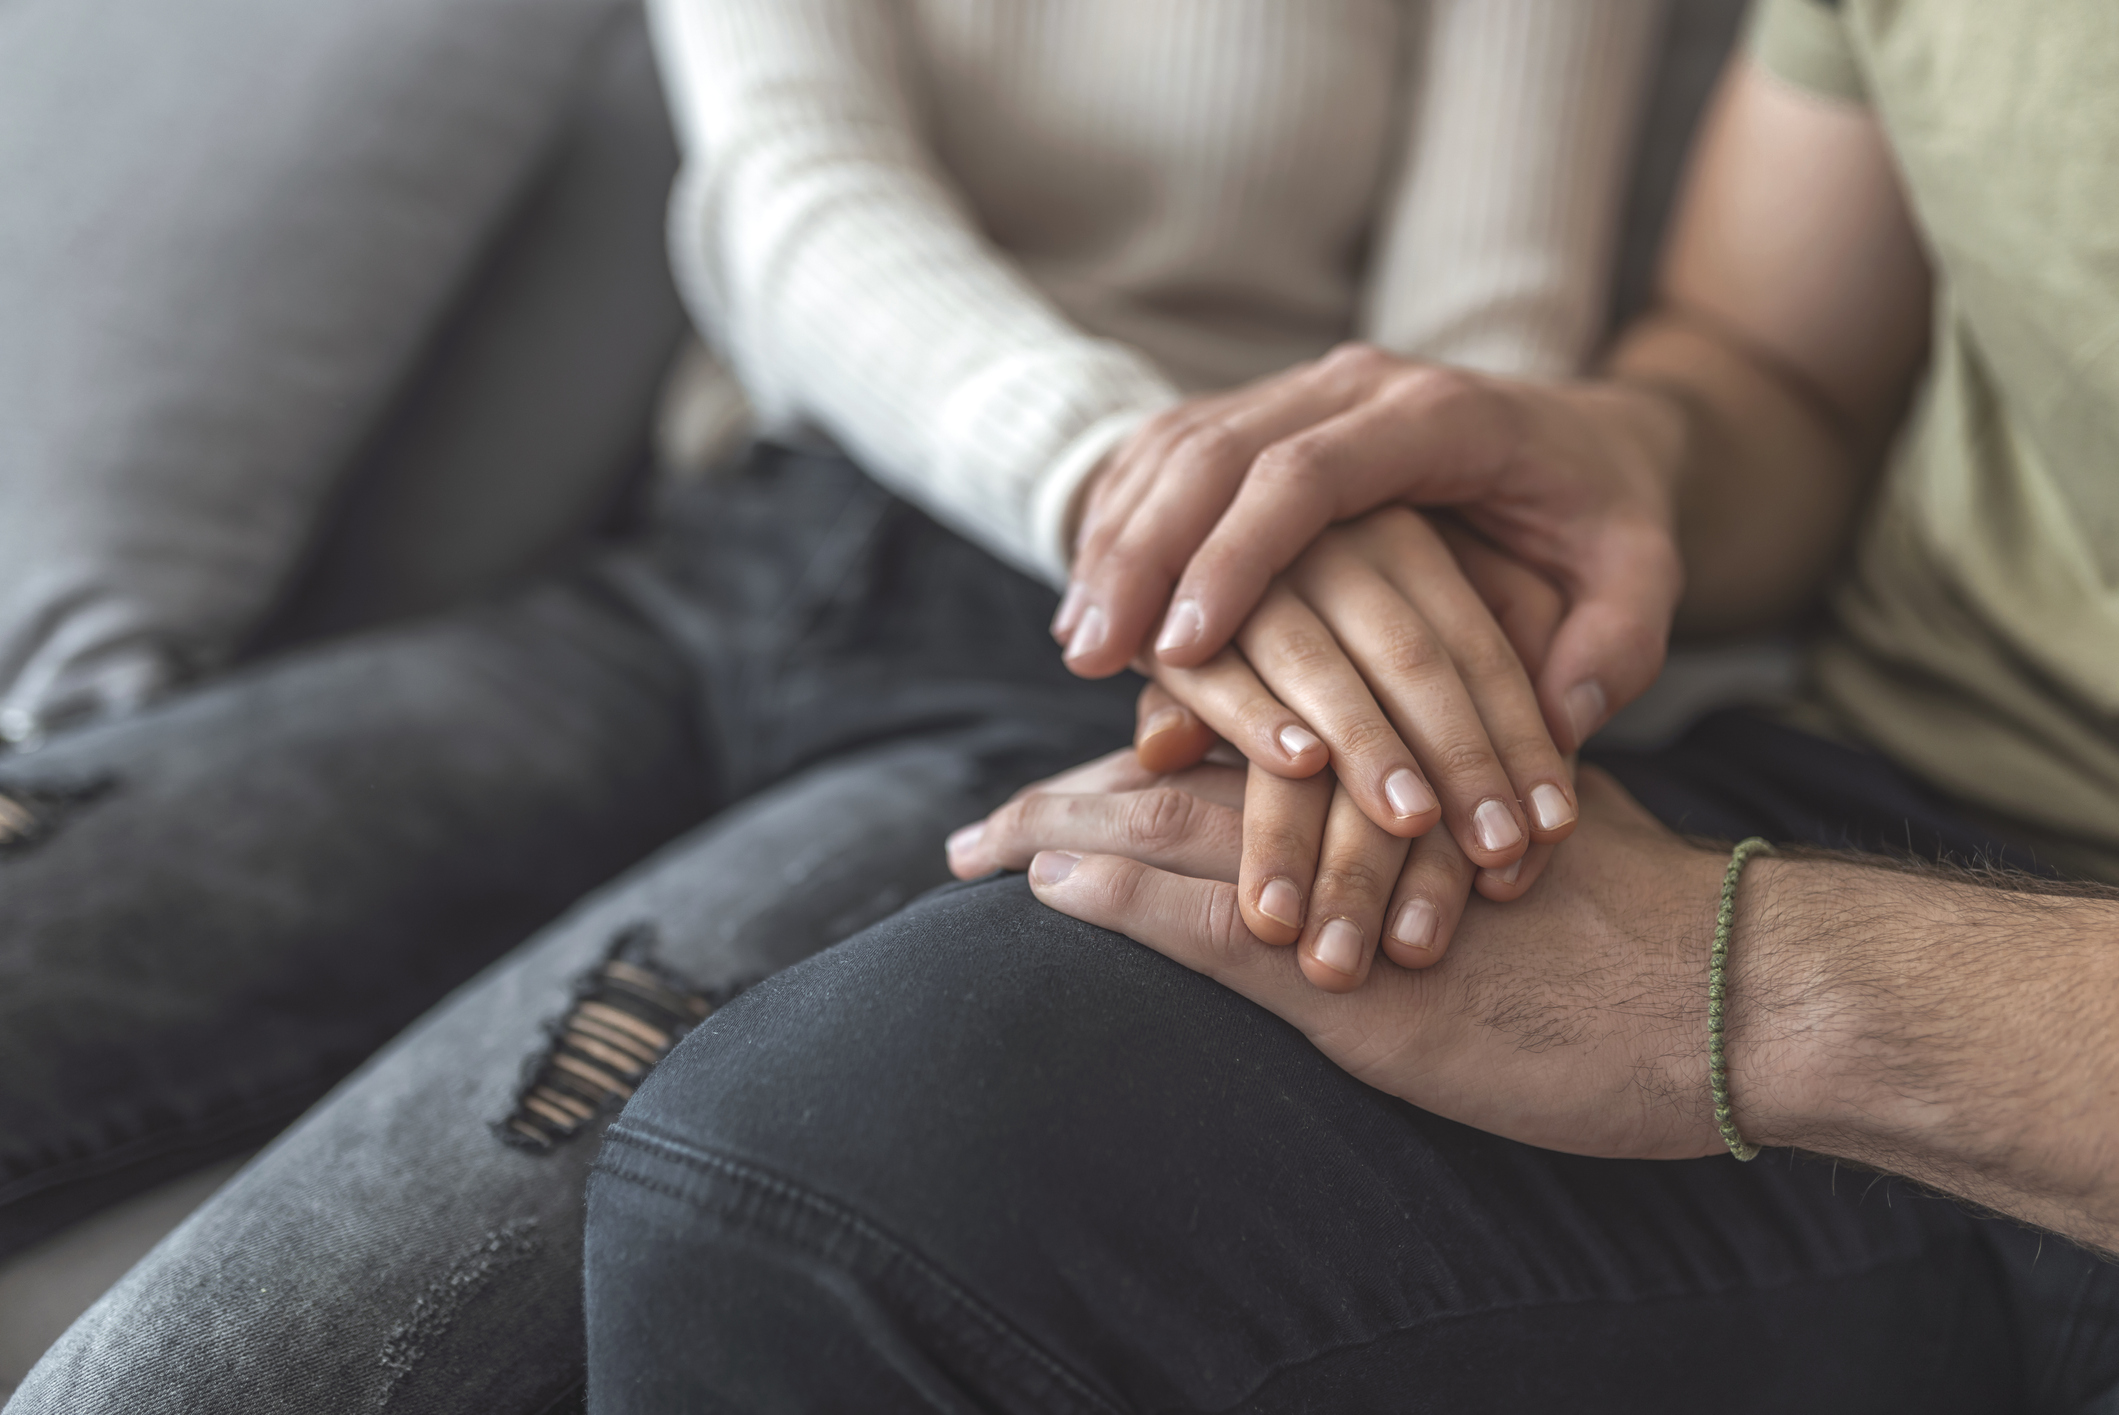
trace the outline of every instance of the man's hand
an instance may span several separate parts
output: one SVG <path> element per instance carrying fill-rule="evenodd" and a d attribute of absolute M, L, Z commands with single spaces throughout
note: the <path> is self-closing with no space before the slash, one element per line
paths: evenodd
<path fill-rule="evenodd" d="M 1446 832 L 1434 831 L 1410 843 L 1375 828 L 1328 775 L 1295 786 L 1314 789 L 1319 810 L 1303 813 L 1296 837 L 1285 833 L 1291 823 L 1270 813 L 1284 806 L 1287 784 L 1259 770 L 1209 764 L 1166 775 L 1144 769 L 1134 751 L 1122 750 L 1024 789 L 990 816 L 951 835 L 948 845 L 950 868 L 960 878 L 971 879 L 997 868 L 1022 869 L 1042 850 L 1117 852 L 1136 862 L 1235 887 L 1245 925 L 1261 944 L 1289 945 L 1308 983 L 1329 992 L 1351 992 L 1365 984 L 1379 951 L 1402 969 L 1428 968 L 1444 956 L 1473 884 L 1490 900 L 1511 901 L 1529 888 L 1555 847 L 1536 844 L 1520 865 L 1502 874 L 1476 869 Z"/>
<path fill-rule="evenodd" d="M 1899 1174 L 2106 1250 L 2119 1248 L 2119 893 L 1852 859 L 1766 858 L 1747 867 L 1738 892 L 1729 977 L 1728 1066 L 1737 1125 L 1752 1143 L 1805 1148 Z M 1175 811 L 1156 852 L 1172 869 L 1126 858 L 1125 816 L 1078 795 L 1065 810 L 1070 825 L 1029 858 L 1031 886 L 1051 907 L 1123 933 L 1232 988 L 1291 1022 L 1352 1075 L 1434 1112 L 1528 1143 L 1595 1156 L 1674 1158 L 1718 1153 L 1705 1058 L 1708 954 L 1725 854 L 1692 847 L 1654 822 L 1605 775 L 1586 769 L 1578 782 L 1583 821 L 1532 890 L 1507 908 L 1472 899 L 1446 956 L 1427 969 L 1401 968 L 1390 948 L 1361 989 L 1336 995 L 1305 983 L 1308 961 L 1250 935 L 1228 880 L 1235 845 L 1225 780 L 1198 811 Z M 1185 795 L 1208 778 L 1191 772 L 1168 789 Z"/>
<path fill-rule="evenodd" d="M 1673 1158 L 1709 1154 L 1721 1147 L 1708 1099 L 1706 1060 L 1706 964 L 1722 860 L 1671 836 L 1600 773 L 1583 773 L 1583 828 L 1553 857 L 1539 886 L 1506 908 L 1475 898 L 1467 906 L 1447 955 L 1432 967 L 1410 969 L 1380 960 L 1360 990 L 1334 994 L 1311 985 L 1299 952 L 1267 945 L 1248 930 L 1232 884 L 1236 831 L 1220 799 L 1184 808 L 1165 798 L 1155 811 L 1168 822 L 1149 851 L 1168 868 L 1098 851 L 1125 842 L 1140 849 L 1138 804 L 1103 813 L 1086 796 L 1056 796 L 1042 821 L 1053 846 L 1030 861 L 1030 880 L 1041 900 L 1071 915 L 1119 931 L 1242 993 L 1300 1028 L 1332 1059 L 1362 1080 L 1446 1116 L 1527 1142 L 1588 1154 Z M 1113 762 L 1100 775 L 1115 780 L 1123 771 Z M 1170 798 L 1192 792 L 1166 785 Z"/>
<path fill-rule="evenodd" d="M 1145 427 L 1088 489 L 1072 583 L 1053 626 L 1075 671 L 1098 677 L 1128 666 L 1153 632 L 1156 657 L 1170 667 L 1195 668 L 1215 657 L 1251 616 L 1272 581 L 1327 527 L 1389 503 L 1456 507 L 1478 530 L 1561 586 L 1570 604 L 1535 688 L 1560 750 L 1571 751 L 1658 673 L 1683 580 L 1675 543 L 1675 484 L 1684 448 L 1682 411 L 1662 394 L 1621 384 L 1530 385 L 1449 370 L 1352 344 L 1311 365 L 1229 394 L 1182 405 Z"/>

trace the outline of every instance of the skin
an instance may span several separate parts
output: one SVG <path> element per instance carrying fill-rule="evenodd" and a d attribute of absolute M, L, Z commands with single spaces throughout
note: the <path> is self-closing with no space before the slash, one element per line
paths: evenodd
<path fill-rule="evenodd" d="M 1220 654 L 1207 670 L 1161 670 L 1157 675 L 1203 708 L 1230 742 L 1255 743 L 1262 734 L 1252 713 L 1261 702 L 1283 712 L 1248 665 L 1253 657 L 1267 677 L 1284 665 L 1316 683 L 1357 668 L 1336 656 L 1329 620 L 1371 615 L 1395 627 L 1393 650 L 1364 660 L 1356 635 L 1353 662 L 1384 687 L 1390 722 L 1415 742 L 1452 714 L 1434 711 L 1435 699 L 1495 726 L 1441 747 L 1441 754 L 1460 758 L 1485 752 L 1490 738 L 1504 745 L 1486 760 L 1499 781 L 1483 799 L 1511 801 L 1529 819 L 1530 837 L 1500 851 L 1477 848 L 1476 803 L 1444 802 L 1378 830 L 1373 800 L 1347 783 L 1378 780 L 1376 769 L 1345 771 L 1335 748 L 1331 770 L 1298 779 L 1252 762 L 1241 826 L 1241 868 L 1234 880 L 1248 927 L 1265 942 L 1295 945 L 1315 985 L 1334 991 L 1361 986 L 1379 947 L 1416 966 L 1439 957 L 1470 889 L 1501 902 L 1528 890 L 1554 845 L 1574 829 L 1573 772 L 1553 748 L 1538 715 L 1524 665 L 1539 663 L 1565 606 L 1552 585 L 1459 527 L 1432 524 L 1404 507 L 1386 507 L 1325 534 L 1296 564 L 1282 593 L 1313 613 L 1300 656 L 1265 648 Z M 1028 789 L 999 814 L 950 837 L 950 867 L 961 878 L 1027 865 L 1038 827 L 1065 820 L 1069 805 L 1049 798 L 1138 785 L 1153 773 L 1191 767 L 1216 745 L 1216 734 L 1158 684 L 1141 699 L 1144 748 L 1085 777 L 1075 773 Z M 1242 636 L 1248 644 L 1277 631 L 1269 599 Z M 1388 751 L 1399 741 L 1388 727 L 1363 745 Z M 1164 825 L 1143 805 L 1142 840 Z M 1352 694 L 1381 714 L 1358 676 Z M 1434 829 L 1447 804 L 1456 807 L 1450 830 Z"/>
<path fill-rule="evenodd" d="M 1709 630 L 1771 623 L 1813 600 L 1837 557 L 1923 356 L 1929 274 L 1879 126 L 1868 112 L 1798 94 L 1738 61 L 1718 96 L 1672 236 L 1659 306 L 1620 341 L 1599 399 L 1579 389 L 1500 389 L 1521 416 L 1489 420 L 1487 453 L 1442 460 L 1476 468 L 1467 519 L 1567 591 L 1570 606 L 1537 677 L 1541 699 L 1597 661 L 1578 620 L 1590 603 L 1661 632 L 1653 594 L 1601 594 L 1574 554 L 1600 540 L 1569 520 L 1628 519 L 1634 491 L 1657 488 L 1690 583 L 1681 622 Z M 1027 860 L 1033 889 L 1053 908 L 1122 932 L 1241 992 L 1294 1024 L 1354 1076 L 1446 1116 L 1534 1144 L 1597 1155 L 1669 1159 L 1717 1152 L 1706 1079 L 1706 958 L 1724 857 L 1677 840 L 1595 771 L 1580 778 L 1581 824 L 1525 898 L 1505 909 L 1471 899 L 1442 958 L 1404 958 L 1387 944 L 1361 988 L 1318 988 L 1308 958 L 1255 936 L 1236 893 L 1251 803 L 1212 767 L 1152 778 L 1138 764 L 1106 763 L 1003 809 L 1017 818 L 994 845 Z M 1798 1146 L 1893 1172 L 2111 1252 L 2119 1243 L 2119 898 L 2112 891 L 1894 869 L 1872 861 L 1763 858 L 1746 869 L 1735 924 L 1727 1043 L 1736 1122 L 1753 1143 Z M 1161 795 L 1166 829 L 1149 849 L 1120 827 L 1143 796 Z M 1178 591 L 1198 590 L 1201 557 L 1192 557 Z"/>
<path fill-rule="evenodd" d="M 1237 772 L 1210 765 L 1127 792 L 1075 798 L 1074 849 L 1036 853 L 1028 873 L 1038 897 L 1063 912 L 1122 932 L 1279 1014 L 1355 1077 L 1438 1114 L 1527 1143 L 1596 1156 L 1677 1159 L 1721 1152 L 1707 1085 L 1707 955 L 1725 854 L 1698 848 L 1665 830 L 1603 774 L 1582 773 L 1583 824 L 1528 896 L 1507 908 L 1472 899 L 1447 957 L 1429 968 L 1380 965 L 1363 989 L 1337 994 L 1315 988 L 1291 950 L 1262 946 L 1246 927 L 1234 890 Z M 1739 1130 L 1755 1144 L 1800 1147 L 1895 1173 L 2106 1250 L 2119 1249 L 2119 1017 L 2119 894 L 2101 888 L 2015 884 L 1838 859 L 1763 857 L 1747 866 L 1737 898 L 1726 1027 L 1731 1091 Z M 1153 852 L 1169 869 L 1109 851 L 1140 846 L 1123 828 L 1134 801 L 1161 793 L 1192 800 Z"/>
<path fill-rule="evenodd" d="M 1549 629 L 1509 633 L 1557 753 L 1570 750 L 1658 672 L 1671 623 L 1696 632 L 1744 631 L 1782 622 L 1811 605 L 1845 549 L 1853 521 L 1903 409 L 1926 347 L 1930 275 L 1880 127 L 1866 110 L 1797 93 L 1741 61 L 1732 67 L 1707 120 L 1672 230 L 1657 305 L 1619 340 L 1601 380 L 1541 386 L 1455 373 L 1365 350 L 1346 352 L 1257 388 L 1224 395 L 1145 433 L 1109 481 L 1095 483 L 1072 607 L 1164 583 L 1140 567 L 1175 562 L 1176 595 L 1242 607 L 1259 603 L 1251 588 L 1290 554 L 1297 574 L 1320 549 L 1319 528 L 1379 499 L 1453 504 L 1484 547 L 1504 550 L 1558 596 Z M 1543 853 L 1566 829 L 1540 833 L 1522 803 L 1552 757 L 1522 750 L 1520 688 L 1464 695 L 1418 720 L 1386 711 L 1375 658 L 1333 672 L 1262 673 L 1230 689 L 1226 649 L 1206 659 L 1222 693 L 1201 691 L 1194 651 L 1164 649 L 1148 662 L 1158 689 L 1142 706 L 1142 745 L 1155 767 L 1188 765 L 1216 731 L 1275 776 L 1305 776 L 1319 768 L 1275 756 L 1248 725 L 1317 718 L 1342 782 L 1379 824 L 1377 780 L 1423 733 L 1465 742 L 1473 717 L 1527 765 L 1505 764 L 1533 842 L 1519 860 L 1482 851 L 1461 804 L 1494 790 L 1494 760 L 1458 753 L 1447 767 L 1421 763 L 1457 811 L 1451 825 L 1481 893 L 1498 900 L 1534 881 Z M 1384 851 L 1328 834 L 1317 787 L 1254 790 L 1245 833 L 1271 845 L 1277 875 L 1299 885 L 1347 858 L 1378 868 Z M 1205 518 L 1168 513 L 1204 488 L 1226 496 L 1196 551 L 1188 539 Z M 1432 562 L 1404 597 L 1417 608 L 1463 587 Z M 1236 632 L 1241 657 L 1263 660 L 1267 627 L 1256 608 Z M 1491 605 L 1506 580 L 1459 553 L 1465 577 Z M 1439 860 L 1409 850 L 1406 865 L 1440 881 Z M 1159 482 L 1148 473 L 1150 448 L 1169 448 Z M 1257 447 L 1245 473 L 1223 464 Z M 1290 527 L 1314 539 L 1289 553 Z"/>

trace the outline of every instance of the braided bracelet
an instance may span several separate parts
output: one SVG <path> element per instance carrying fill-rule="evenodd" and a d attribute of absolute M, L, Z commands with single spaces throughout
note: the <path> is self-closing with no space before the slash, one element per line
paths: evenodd
<path fill-rule="evenodd" d="M 1725 974 L 1729 940 L 1732 931 L 1736 890 L 1743 866 L 1752 854 L 1772 851 L 1771 843 L 1760 837 L 1751 837 L 1734 846 L 1725 874 L 1710 959 L 1709 1004 L 1708 1008 L 1710 1079 L 1714 1112 L 1723 1140 L 1736 1159 L 1746 1162 L 1756 1157 L 1760 1148 L 1744 1141 L 1735 1123 L 1729 1100 L 1724 1033 L 1726 991 Z"/>

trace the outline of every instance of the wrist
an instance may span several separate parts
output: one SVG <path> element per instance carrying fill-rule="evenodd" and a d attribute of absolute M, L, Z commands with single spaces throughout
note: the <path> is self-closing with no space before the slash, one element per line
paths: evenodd
<path fill-rule="evenodd" d="M 2112 1101 L 2119 1093 L 2119 1065 L 2109 1044 L 2119 990 L 2119 952 L 2111 948 L 2115 902 L 1838 860 L 1761 859 L 1745 872 L 1732 948 L 1731 1083 L 1737 1124 L 1751 1143 L 1799 1148 L 1898 1174 L 1984 1206 L 2110 1248 L 2119 1238 L 2119 1188 L 2110 1177 L 2119 1139 Z"/>

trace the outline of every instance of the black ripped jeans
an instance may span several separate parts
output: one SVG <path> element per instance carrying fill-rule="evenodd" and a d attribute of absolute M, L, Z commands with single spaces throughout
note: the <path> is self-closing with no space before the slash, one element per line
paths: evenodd
<path fill-rule="evenodd" d="M 1143 947 L 1043 908 L 1019 876 L 944 888 L 886 922 L 770 980 L 688 1036 L 612 1126 L 591 1184 L 587 1250 L 592 1412 L 1097 1412 L 1879 1412 L 2119 1412 L 2119 1270 L 2063 1242 L 1975 1216 L 1902 1183 L 1788 1154 L 1664 1163 L 1603 1161 L 1541 1151 L 1446 1122 L 1352 1080 L 1270 1013 Z M 1712 718 L 1667 752 L 1604 760 L 1666 822 L 1693 832 L 2038 863 L 1978 830 L 1881 760 L 1741 713 Z"/>
<path fill-rule="evenodd" d="M 734 479 L 685 491 L 659 512 L 650 540 L 498 603 L 300 653 L 28 757 L 0 759 L 0 789 L 30 820 L 0 859 L 0 1252 L 101 1203 L 283 1125 L 384 1043 L 391 1043 L 266 1151 L 75 1325 L 25 1381 L 7 1412 L 528 1414 L 578 1403 L 583 1367 L 579 1272 L 582 1190 L 606 1121 L 675 1034 L 742 987 L 891 913 L 947 875 L 941 841 L 1021 784 L 1127 741 L 1134 684 L 1074 680 L 1045 632 L 1055 597 L 890 497 L 846 462 L 761 448 Z"/>

